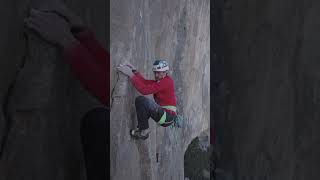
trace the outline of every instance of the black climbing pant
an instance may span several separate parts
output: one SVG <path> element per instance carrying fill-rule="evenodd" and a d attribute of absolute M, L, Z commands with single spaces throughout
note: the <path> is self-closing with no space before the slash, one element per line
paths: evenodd
<path fill-rule="evenodd" d="M 155 102 L 152 100 L 143 96 L 138 96 L 135 100 L 135 104 L 138 122 L 138 128 L 142 130 L 147 129 L 149 128 L 149 124 L 148 121 L 150 117 L 156 122 L 158 123 L 161 118 L 165 112 L 164 109 Z M 160 126 L 162 126 L 166 127 L 171 125 L 175 116 L 174 116 L 168 113 L 166 113 L 166 118 L 165 123 Z"/>
<path fill-rule="evenodd" d="M 106 177 L 108 173 L 107 166 L 109 162 L 109 150 L 108 145 L 109 135 L 108 137 L 109 129 L 109 123 L 110 115 L 109 117 L 110 111 L 107 109 L 102 107 L 100 108 L 96 108 L 86 113 L 81 122 L 81 137 L 84 155 L 85 163 L 86 168 L 87 180 L 103 180 L 110 179 Z"/>

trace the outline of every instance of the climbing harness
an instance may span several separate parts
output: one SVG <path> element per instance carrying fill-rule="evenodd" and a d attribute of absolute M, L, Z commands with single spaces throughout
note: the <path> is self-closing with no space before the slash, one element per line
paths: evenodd
<path fill-rule="evenodd" d="M 158 122 L 161 126 L 162 125 L 166 123 L 165 120 L 166 122 L 166 112 L 164 112 L 164 113 Z"/>
<path fill-rule="evenodd" d="M 176 112 L 176 107 L 174 106 L 160 106 L 163 108 L 168 109 L 172 111 Z"/>
<path fill-rule="evenodd" d="M 171 124 L 172 122 L 173 121 L 167 122 L 166 121 L 166 116 L 167 114 L 165 110 L 164 113 L 158 122 L 158 124 L 162 125 L 167 124 Z M 174 106 L 160 106 L 163 108 L 170 110 L 174 112 L 176 112 L 176 107 Z"/>
<path fill-rule="evenodd" d="M 180 115 L 176 115 L 173 119 L 173 123 L 172 121 L 168 122 L 166 122 L 166 118 L 167 114 L 165 111 L 164 113 L 158 122 L 158 124 L 162 125 L 167 124 L 172 124 L 168 127 L 172 128 L 175 127 L 180 128 L 182 127 L 183 117 Z M 176 107 L 174 106 L 160 106 L 163 108 L 168 109 L 172 111 L 176 112 Z"/>

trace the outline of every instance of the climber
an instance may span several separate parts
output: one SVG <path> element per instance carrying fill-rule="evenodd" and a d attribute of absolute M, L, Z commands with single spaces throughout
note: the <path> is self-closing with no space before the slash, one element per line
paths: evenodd
<path fill-rule="evenodd" d="M 155 80 L 146 80 L 137 70 L 133 65 L 128 62 L 126 62 L 117 67 L 117 70 L 130 77 L 130 79 L 133 85 L 142 95 L 146 95 L 153 94 L 154 99 L 155 101 L 143 96 L 138 96 L 135 100 L 135 105 L 137 114 L 138 124 L 137 129 L 130 129 L 130 135 L 135 138 L 144 140 L 148 138 L 150 133 L 148 120 L 150 117 L 161 126 L 165 127 L 169 126 L 173 124 L 176 117 L 176 99 L 174 91 L 174 83 L 172 78 L 168 74 L 169 68 L 168 64 L 166 60 L 156 60 L 153 64 L 153 69 Z"/>
<path fill-rule="evenodd" d="M 87 112 L 81 121 L 81 137 L 88 180 L 98 180 L 107 179 L 108 150 L 106 144 L 109 140 L 108 136 L 109 106 L 109 76 L 110 56 L 95 38 L 92 32 L 82 23 L 81 19 L 72 12 L 62 3 L 57 3 L 49 7 L 38 10 L 32 9 L 29 18 L 24 19 L 27 27 L 33 30 L 41 36 L 46 41 L 55 45 L 61 49 L 65 62 L 69 64 L 73 72 L 83 86 L 95 97 L 100 101 L 103 107 L 95 108 Z"/>

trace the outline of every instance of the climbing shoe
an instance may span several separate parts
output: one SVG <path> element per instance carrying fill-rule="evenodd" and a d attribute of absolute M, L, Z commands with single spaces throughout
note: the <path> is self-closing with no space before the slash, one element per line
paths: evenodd
<path fill-rule="evenodd" d="M 150 131 L 148 129 L 144 130 L 141 130 L 137 128 L 135 129 L 131 129 L 130 131 L 130 135 L 134 138 L 139 139 L 146 140 L 149 136 Z"/>

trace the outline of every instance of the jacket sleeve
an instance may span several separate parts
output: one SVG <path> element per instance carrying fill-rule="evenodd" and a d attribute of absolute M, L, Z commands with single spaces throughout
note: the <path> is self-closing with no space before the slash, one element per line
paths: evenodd
<path fill-rule="evenodd" d="M 107 56 L 109 57 L 109 55 L 107 52 L 96 38 L 93 32 L 87 28 L 84 27 L 80 29 L 73 33 L 76 39 L 78 39 L 84 47 L 86 47 L 91 54 L 96 58 L 92 59 L 98 64 L 105 67 L 107 66 L 110 67 L 110 59 L 111 58 L 106 58 Z M 109 68 L 106 69 L 109 71 Z"/>
<path fill-rule="evenodd" d="M 142 75 L 140 72 L 136 72 L 135 74 L 137 77 L 138 78 L 142 81 L 143 81 L 144 84 L 150 84 L 154 82 L 154 80 L 146 80 Z"/>
<path fill-rule="evenodd" d="M 134 77 L 131 77 L 131 81 L 136 89 L 142 94 L 145 95 L 153 94 L 158 92 L 165 88 L 166 86 L 166 81 L 163 80 L 159 82 L 154 81 L 151 83 L 146 83 L 142 80 L 136 75 L 132 76 Z"/>
<path fill-rule="evenodd" d="M 99 52 L 103 50 L 98 48 L 97 52 L 92 46 L 89 47 L 93 48 L 93 51 L 89 51 L 89 48 L 81 43 L 79 43 L 73 47 L 64 49 L 64 57 L 67 63 L 71 65 L 72 70 L 85 88 L 103 104 L 109 106 L 109 68 L 108 66 L 110 58 L 109 54 L 105 52 Z"/>

